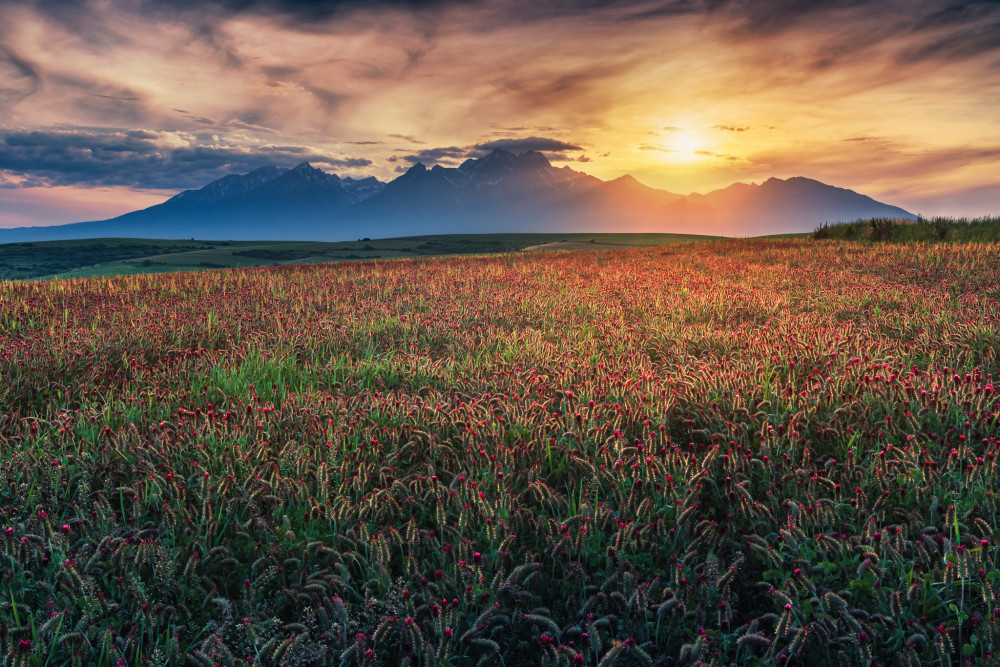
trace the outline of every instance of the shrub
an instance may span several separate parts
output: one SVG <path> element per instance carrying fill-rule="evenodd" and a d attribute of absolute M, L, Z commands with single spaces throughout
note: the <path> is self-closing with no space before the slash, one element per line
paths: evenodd
<path fill-rule="evenodd" d="M 895 221 L 888 218 L 874 218 L 870 220 L 871 230 L 871 239 L 874 241 L 889 241 L 892 236 L 892 232 L 895 225 Z"/>

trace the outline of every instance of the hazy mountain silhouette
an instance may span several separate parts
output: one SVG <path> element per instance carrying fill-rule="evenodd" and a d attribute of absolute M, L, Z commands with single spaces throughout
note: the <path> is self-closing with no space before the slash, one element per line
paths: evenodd
<path fill-rule="evenodd" d="M 0 242 L 97 237 L 338 240 L 438 233 L 556 232 L 668 232 L 742 236 L 811 231 L 820 223 L 879 216 L 913 219 L 912 213 L 849 190 L 830 186 L 808 178 L 770 179 L 759 185 L 739 183 L 705 194 L 681 195 L 648 187 L 628 175 L 607 182 L 567 167 L 554 167 L 542 153 L 529 151 L 517 154 L 498 148 L 484 157 L 468 159 L 457 168 L 414 166 L 387 184 L 372 178 L 341 178 L 303 163 L 292 169 L 265 167 L 243 175 L 228 175 L 197 190 L 184 191 L 161 204 L 109 220 L 55 226 L 0 230 Z"/>

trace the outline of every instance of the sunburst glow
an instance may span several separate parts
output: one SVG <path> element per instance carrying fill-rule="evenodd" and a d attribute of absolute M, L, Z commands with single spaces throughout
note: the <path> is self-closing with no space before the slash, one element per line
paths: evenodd
<path fill-rule="evenodd" d="M 686 162 L 691 162 L 699 159 L 703 159 L 705 151 L 703 138 L 696 131 L 688 130 L 674 132 L 668 144 L 671 158 L 675 161 Z"/>

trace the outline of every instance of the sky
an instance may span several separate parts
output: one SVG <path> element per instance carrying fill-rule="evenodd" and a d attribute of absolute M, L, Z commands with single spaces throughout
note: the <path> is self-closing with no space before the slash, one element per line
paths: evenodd
<path fill-rule="evenodd" d="M 607 180 L 629 173 L 647 185 L 683 194 L 776 177 L 807 176 L 927 215 L 1000 215 L 1000 2 L 929 0 L 663 0 L 496 0 L 492 2 L 284 0 L 10 0 L 0 3 L 0 227 L 52 224 L 106 218 L 162 201 L 176 192 L 268 164 L 291 166 L 303 161 L 338 175 L 391 179 L 417 162 L 453 166 L 496 147 L 542 150 L 553 161 Z"/>

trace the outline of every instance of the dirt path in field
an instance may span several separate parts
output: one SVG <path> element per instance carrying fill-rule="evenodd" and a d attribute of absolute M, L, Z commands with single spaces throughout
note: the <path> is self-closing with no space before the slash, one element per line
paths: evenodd
<path fill-rule="evenodd" d="M 625 244 L 608 243 L 598 242 L 592 243 L 584 241 L 563 241 L 540 244 L 526 247 L 522 250 L 526 252 L 532 251 L 559 250 L 601 249 L 606 249 L 632 247 Z"/>

